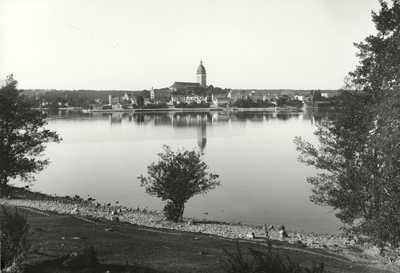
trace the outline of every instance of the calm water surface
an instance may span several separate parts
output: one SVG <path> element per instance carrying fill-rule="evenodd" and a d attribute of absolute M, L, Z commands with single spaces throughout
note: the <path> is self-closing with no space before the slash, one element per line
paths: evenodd
<path fill-rule="evenodd" d="M 38 175 L 33 190 L 50 194 L 91 197 L 102 203 L 115 202 L 128 206 L 162 210 L 164 203 L 157 198 L 148 196 L 137 178 L 140 174 L 146 174 L 148 164 L 158 160 L 158 153 L 163 152 L 162 145 L 167 144 L 174 150 L 181 148 L 190 149 L 197 148 L 205 152 L 204 161 L 208 164 L 210 172 L 218 174 L 223 185 L 203 196 L 196 196 L 189 200 L 185 209 L 185 216 L 211 220 L 233 221 L 259 225 L 268 224 L 277 225 L 282 224 L 291 230 L 303 230 L 324 233 L 337 233 L 341 225 L 329 207 L 320 207 L 310 202 L 311 186 L 306 181 L 306 177 L 315 175 L 317 170 L 300 164 L 297 160 L 298 154 L 293 143 L 294 136 L 300 136 L 315 144 L 315 125 L 321 117 L 306 112 L 302 113 L 221 115 L 217 113 L 156 113 L 152 114 L 59 112 L 58 116 L 50 114 L 48 128 L 57 131 L 64 140 L 59 144 L 49 144 L 45 153 L 52 163 Z M 17 185 L 22 185 L 17 181 L 13 181 Z"/>

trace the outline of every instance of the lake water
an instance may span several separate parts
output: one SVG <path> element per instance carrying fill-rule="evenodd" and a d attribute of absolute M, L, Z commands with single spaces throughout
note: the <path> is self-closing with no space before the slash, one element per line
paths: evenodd
<path fill-rule="evenodd" d="M 47 128 L 57 131 L 64 140 L 59 144 L 49 144 L 45 153 L 52 163 L 46 169 L 36 176 L 37 180 L 33 186 L 33 190 L 51 194 L 72 196 L 77 195 L 85 199 L 90 196 L 100 203 L 114 203 L 135 207 L 162 210 L 164 204 L 159 198 L 148 196 L 137 178 L 141 174 L 146 174 L 148 165 L 158 160 L 158 153 L 163 152 L 162 145 L 169 145 L 173 150 L 198 148 L 204 152 L 204 160 L 209 167 L 209 172 L 219 174 L 222 185 L 205 195 L 199 195 L 190 199 L 186 205 L 184 216 L 212 220 L 238 222 L 259 225 L 267 224 L 276 226 L 282 224 L 291 230 L 303 230 L 321 233 L 338 233 L 341 225 L 330 208 L 317 206 L 309 201 L 311 185 L 306 182 L 306 177 L 315 175 L 317 171 L 311 167 L 300 164 L 297 160 L 298 155 L 293 140 L 295 136 L 300 136 L 312 143 L 317 144 L 314 134 L 315 125 L 321 117 L 308 112 L 226 115 L 215 113 L 99 113 L 61 112 L 57 115 L 49 115 Z M 12 182 L 17 185 L 23 185 L 17 181 Z"/>

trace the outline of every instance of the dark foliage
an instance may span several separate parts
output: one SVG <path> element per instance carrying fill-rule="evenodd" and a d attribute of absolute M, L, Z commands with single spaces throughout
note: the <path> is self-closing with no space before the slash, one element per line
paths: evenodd
<path fill-rule="evenodd" d="M 236 106 L 240 108 L 248 108 L 267 107 L 273 107 L 276 106 L 268 101 L 264 101 L 260 100 L 256 101 L 251 99 L 239 99 L 235 101 L 234 106 Z"/>
<path fill-rule="evenodd" d="M 400 1 L 394 0 L 391 9 L 385 1 L 380 1 L 381 9 L 379 14 L 373 13 L 372 17 L 378 31 L 377 35 L 367 37 L 364 43 L 355 44 L 359 50 L 360 65 L 346 79 L 345 91 L 341 94 L 343 113 L 335 120 L 327 120 L 321 121 L 315 134 L 320 144 L 318 148 L 303 140 L 299 137 L 295 139 L 297 149 L 301 152 L 300 161 L 324 171 L 316 176 L 306 179 L 314 186 L 311 201 L 320 205 L 328 205 L 338 210 L 337 217 L 347 225 L 346 232 L 367 235 L 374 241 L 382 246 L 387 242 L 397 248 L 400 244 L 400 165 L 398 159 L 400 155 L 400 45 Z"/>
<path fill-rule="evenodd" d="M 25 258 L 28 252 L 31 245 L 29 238 L 31 234 L 29 225 L 26 217 L 18 213 L 18 211 L 16 208 L 14 213 L 10 212 L 5 206 L 2 206 L 1 229 L 1 260 L 5 265 L 5 267 L 11 266 L 14 263 L 18 264 L 22 262 Z"/>
<path fill-rule="evenodd" d="M 148 167 L 147 178 L 142 175 L 138 177 L 142 187 L 145 187 L 146 191 L 150 195 L 155 196 L 160 198 L 164 201 L 168 201 L 164 209 L 168 218 L 176 222 L 181 221 L 184 209 L 184 204 L 193 196 L 199 194 L 205 194 L 221 184 L 217 179 L 219 176 L 205 171 L 208 167 L 206 163 L 201 160 L 202 153 L 195 150 L 191 151 L 184 151 L 172 152 L 169 146 L 163 145 L 165 153 L 158 153 L 160 159 L 158 163 L 153 163 Z"/>
<path fill-rule="evenodd" d="M 201 103 L 194 102 L 188 103 L 184 103 L 184 102 L 177 104 L 179 103 L 174 103 L 174 106 L 177 108 L 209 108 L 210 104 L 204 101 L 199 102 Z"/>
<path fill-rule="evenodd" d="M 315 263 L 311 269 L 302 267 L 297 263 L 293 261 L 287 256 L 283 257 L 281 253 L 277 251 L 273 253 L 271 244 L 267 247 L 266 252 L 257 251 L 251 248 L 248 249 L 251 258 L 245 258 L 245 256 L 242 252 L 237 241 L 237 250 L 234 254 L 224 250 L 227 255 L 227 262 L 225 268 L 225 273 L 300 273 L 304 272 L 309 273 L 324 273 L 324 263 L 321 262 L 318 266 Z"/>
<path fill-rule="evenodd" d="M 0 196 L 4 195 L 7 190 L 7 184 L 10 178 L 15 178 L 18 176 L 25 181 L 29 181 L 35 178 L 31 175 L 44 169 L 50 162 L 46 159 L 39 158 L 43 155 L 45 148 L 44 144 L 50 142 L 58 142 L 61 140 L 55 131 L 53 132 L 44 128 L 46 124 L 46 115 L 36 110 L 32 110 L 17 87 L 17 81 L 14 80 L 11 74 L 5 82 L 5 84 L 0 90 Z"/>
<path fill-rule="evenodd" d="M 144 106 L 143 109 L 154 109 L 167 108 L 167 107 L 166 103 L 161 103 L 157 104 L 149 104 Z"/>

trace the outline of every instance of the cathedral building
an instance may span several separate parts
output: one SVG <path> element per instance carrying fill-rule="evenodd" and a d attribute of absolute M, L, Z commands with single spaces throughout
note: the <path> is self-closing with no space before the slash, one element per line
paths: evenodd
<path fill-rule="evenodd" d="M 174 82 L 174 83 L 170 88 L 171 91 L 176 91 L 182 89 L 186 90 L 191 89 L 193 89 L 197 87 L 201 87 L 205 88 L 207 87 L 206 80 L 206 71 L 204 66 L 203 65 L 202 61 L 201 61 L 196 73 L 197 77 L 197 82 Z"/>

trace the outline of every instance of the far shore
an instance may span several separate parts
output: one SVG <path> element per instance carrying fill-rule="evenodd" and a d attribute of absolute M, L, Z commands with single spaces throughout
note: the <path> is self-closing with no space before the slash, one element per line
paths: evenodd
<path fill-rule="evenodd" d="M 229 108 L 221 107 L 197 108 L 177 108 L 173 107 L 163 108 L 145 109 L 131 108 L 126 109 L 122 108 L 112 109 L 85 109 L 81 107 L 67 107 L 57 108 L 57 110 L 80 111 L 91 113 L 140 113 L 163 112 L 219 112 L 223 114 L 235 114 L 258 113 L 279 113 L 298 112 L 302 112 L 304 108 L 300 108 L 288 106 L 281 107 L 275 106 L 277 107 L 265 107 L 251 108 L 247 108 L 227 107 Z M 41 107 L 39 108 L 31 108 L 38 110 L 43 110 L 47 111 L 52 109 L 45 107 Z"/>
<path fill-rule="evenodd" d="M 239 108 L 235 107 L 227 108 L 220 107 L 200 108 L 177 108 L 173 107 L 169 108 L 140 109 L 122 109 L 124 108 L 118 109 L 88 109 L 83 111 L 91 113 L 100 112 L 104 112 L 108 113 L 119 112 L 141 113 L 158 112 L 220 112 L 224 114 L 231 114 L 254 113 L 263 113 L 286 112 L 302 112 L 303 110 L 302 108 L 292 107 L 289 106 L 285 107 L 272 107 L 250 108 Z"/>

